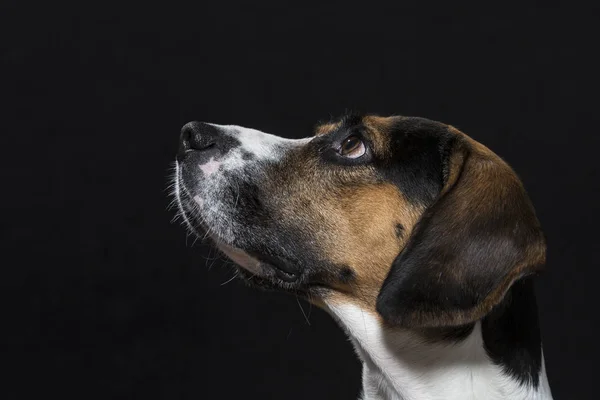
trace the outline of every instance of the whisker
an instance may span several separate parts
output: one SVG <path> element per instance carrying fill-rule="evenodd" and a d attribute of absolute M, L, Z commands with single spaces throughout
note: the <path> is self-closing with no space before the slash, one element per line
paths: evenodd
<path fill-rule="evenodd" d="M 308 326 L 312 326 L 311 325 L 307 316 L 305 312 L 304 311 L 303 307 L 301 305 L 299 300 L 297 296 L 295 296 L 296 300 L 297 303 L 308 325 Z"/>
<path fill-rule="evenodd" d="M 238 277 L 239 273 L 239 271 L 235 271 L 237 272 L 229 279 L 221 284 L 220 286 L 223 286 L 229 283 L 234 280 L 234 279 Z"/>

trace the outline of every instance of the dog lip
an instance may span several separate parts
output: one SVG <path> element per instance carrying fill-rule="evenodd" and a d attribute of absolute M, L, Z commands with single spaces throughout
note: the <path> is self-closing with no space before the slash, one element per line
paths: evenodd
<path fill-rule="evenodd" d="M 274 270 L 278 278 L 279 278 L 286 282 L 293 282 L 298 281 L 302 273 L 301 269 L 296 265 L 290 261 L 284 258 L 273 256 L 268 254 L 254 253 L 249 253 L 254 257 L 258 259 L 261 263 L 270 267 Z"/>
<path fill-rule="evenodd" d="M 281 279 L 286 282 L 295 282 L 299 279 L 299 275 L 297 274 L 293 274 L 289 273 L 275 265 L 270 264 L 268 264 L 272 266 L 275 271 L 277 276 Z"/>

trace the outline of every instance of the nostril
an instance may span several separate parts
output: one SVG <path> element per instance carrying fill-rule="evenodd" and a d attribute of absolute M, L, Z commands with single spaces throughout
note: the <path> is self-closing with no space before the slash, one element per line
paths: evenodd
<path fill-rule="evenodd" d="M 198 150 L 208 150 L 214 147 L 215 147 L 216 144 L 213 142 L 209 142 L 211 143 L 199 144 L 196 146 L 192 146 L 193 149 Z"/>
<path fill-rule="evenodd" d="M 186 130 L 182 130 L 180 141 L 180 144 L 181 150 L 189 150 L 190 146 L 191 132 Z"/>
<path fill-rule="evenodd" d="M 215 144 L 212 138 L 207 135 L 202 134 L 199 132 L 195 132 L 190 135 L 189 145 L 191 149 L 199 150 L 203 150 L 207 149 L 211 147 Z"/>

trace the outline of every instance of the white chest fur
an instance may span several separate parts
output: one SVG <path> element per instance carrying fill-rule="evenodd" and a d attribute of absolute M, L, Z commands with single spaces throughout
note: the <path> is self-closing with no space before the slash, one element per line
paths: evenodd
<path fill-rule="evenodd" d="M 363 364 L 363 400 L 383 399 L 388 400 L 489 400 L 504 399 L 527 400 L 552 400 L 551 394 L 542 360 L 542 367 L 539 385 L 535 388 L 528 384 L 522 384 L 503 371 L 501 367 L 492 362 L 485 351 L 479 322 L 468 337 L 459 343 L 437 344 L 428 343 L 408 331 L 384 329 L 374 315 L 352 304 L 328 304 L 329 311 L 338 321 L 350 337 Z"/>

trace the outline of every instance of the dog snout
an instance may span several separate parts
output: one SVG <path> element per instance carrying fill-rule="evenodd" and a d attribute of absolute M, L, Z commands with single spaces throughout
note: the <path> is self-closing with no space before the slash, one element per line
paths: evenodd
<path fill-rule="evenodd" d="M 207 152 L 218 147 L 218 143 L 219 129 L 211 124 L 196 121 L 192 121 L 184 125 L 181 130 L 179 149 L 179 158 L 183 157 L 187 152 Z"/>

